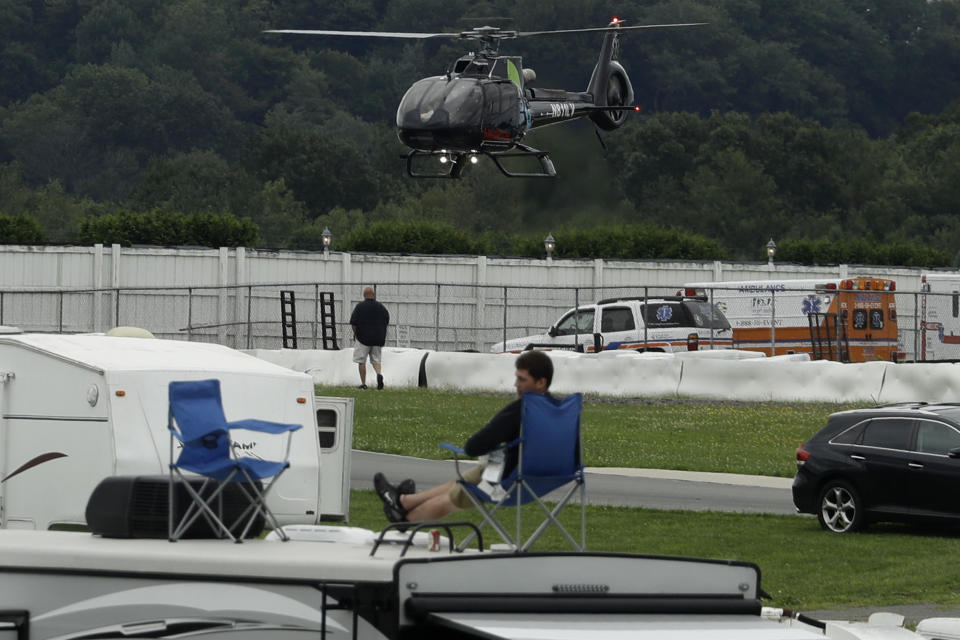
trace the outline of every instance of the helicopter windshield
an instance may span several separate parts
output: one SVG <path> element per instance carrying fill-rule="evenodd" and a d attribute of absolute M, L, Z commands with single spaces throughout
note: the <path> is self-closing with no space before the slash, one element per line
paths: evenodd
<path fill-rule="evenodd" d="M 397 114 L 397 126 L 402 129 L 429 129 L 479 127 L 482 109 L 482 100 L 480 84 L 476 78 L 462 78 L 448 79 L 445 75 L 420 80 L 410 87 L 400 103 Z"/>

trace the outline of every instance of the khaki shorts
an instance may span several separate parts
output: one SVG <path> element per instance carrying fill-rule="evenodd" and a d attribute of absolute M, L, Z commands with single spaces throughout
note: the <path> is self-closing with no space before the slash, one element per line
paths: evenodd
<path fill-rule="evenodd" d="M 464 490 L 459 483 L 455 483 L 448 494 L 450 501 L 459 508 L 464 509 L 468 509 L 474 506 Z M 485 466 L 478 464 L 463 473 L 463 477 L 468 483 L 477 484 L 481 481 Z"/>
<path fill-rule="evenodd" d="M 353 356 L 353 362 L 360 364 L 366 363 L 368 356 L 372 364 L 381 364 L 381 346 L 368 346 L 357 342 L 354 347 Z"/>

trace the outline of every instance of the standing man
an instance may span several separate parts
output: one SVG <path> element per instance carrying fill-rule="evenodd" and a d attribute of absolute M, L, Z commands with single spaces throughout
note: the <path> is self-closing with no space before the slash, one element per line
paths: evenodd
<path fill-rule="evenodd" d="M 366 380 L 366 361 L 368 357 L 377 375 L 377 389 L 383 389 L 383 378 L 381 368 L 381 348 L 385 344 L 386 332 L 390 317 L 387 308 L 376 300 L 375 291 L 372 286 L 366 286 L 363 292 L 364 300 L 358 303 L 353 310 L 350 320 L 355 342 L 353 360 L 358 366 L 361 383 L 359 389 L 367 389 Z"/>

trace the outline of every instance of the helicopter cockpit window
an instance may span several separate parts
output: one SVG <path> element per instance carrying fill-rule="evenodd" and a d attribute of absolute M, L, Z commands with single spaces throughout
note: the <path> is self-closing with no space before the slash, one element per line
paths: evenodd
<path fill-rule="evenodd" d="M 455 127 L 479 121 L 482 102 L 480 85 L 477 80 L 461 78 L 451 81 L 443 76 L 420 80 L 414 84 L 406 93 L 398 110 L 398 126 L 412 128 Z"/>

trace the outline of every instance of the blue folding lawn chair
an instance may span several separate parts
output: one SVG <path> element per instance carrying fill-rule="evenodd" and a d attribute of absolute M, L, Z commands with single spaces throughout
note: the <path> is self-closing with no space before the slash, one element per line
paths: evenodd
<path fill-rule="evenodd" d="M 497 485 L 501 491 L 483 489 L 491 485 L 467 482 L 461 474 L 459 460 L 465 453 L 461 448 L 446 444 L 439 445 L 453 452 L 458 476 L 458 482 L 484 519 L 480 526 L 491 525 L 503 539 L 517 551 L 527 551 L 551 525 L 555 526 L 578 552 L 586 549 L 585 496 L 585 481 L 581 457 L 580 417 L 582 406 L 582 394 L 573 394 L 560 401 L 540 393 L 527 392 L 522 395 L 521 416 L 521 434 L 518 439 L 502 446 L 499 451 L 518 446 L 518 463 L 515 469 Z M 558 520 L 558 514 L 578 491 L 581 505 L 580 542 L 576 541 Z M 546 516 L 526 541 L 522 539 L 521 521 L 522 506 L 531 502 L 536 503 Z M 516 507 L 516 535 L 512 536 L 495 517 L 501 507 Z M 568 486 L 552 510 L 541 500 L 546 494 Z M 472 534 L 460 544 L 460 549 L 466 548 L 472 540 Z"/>
<path fill-rule="evenodd" d="M 174 381 L 169 383 L 169 403 L 168 426 L 170 433 L 170 476 L 168 525 L 170 542 L 178 540 L 199 517 L 203 516 L 214 530 L 237 543 L 242 542 L 260 514 L 285 542 L 288 538 L 266 504 L 267 495 L 280 476 L 288 467 L 292 432 L 301 428 L 300 424 L 286 424 L 253 419 L 228 422 L 223 411 L 219 379 L 193 381 Z M 287 434 L 286 452 L 282 461 L 273 461 L 237 456 L 231 443 L 230 431 L 234 429 L 242 429 L 277 435 Z M 217 505 L 226 486 L 233 483 L 250 503 L 229 525 L 225 523 Z M 192 501 L 179 521 L 175 523 L 174 483 L 180 481 Z M 198 490 L 194 487 L 185 472 L 201 476 L 205 479 Z M 175 440 L 182 445 L 178 458 L 174 460 Z M 271 481 L 261 487 L 266 478 Z M 233 532 L 241 528 L 239 536 Z"/>

